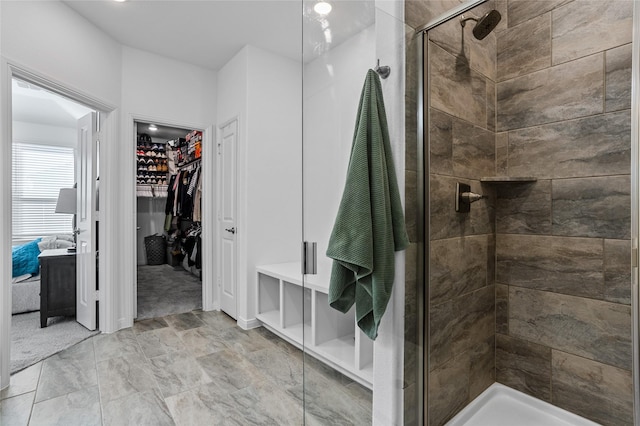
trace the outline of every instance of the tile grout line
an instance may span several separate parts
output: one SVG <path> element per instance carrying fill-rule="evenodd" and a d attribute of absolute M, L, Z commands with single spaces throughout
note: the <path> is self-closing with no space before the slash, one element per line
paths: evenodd
<path fill-rule="evenodd" d="M 100 383 L 100 377 L 98 371 L 98 362 L 95 347 L 95 341 L 94 337 L 91 337 L 92 343 L 92 348 L 94 356 L 94 365 L 96 372 L 96 380 L 98 388 L 98 398 L 100 413 L 100 418 L 101 426 L 105 424 L 102 393 L 102 389 Z"/>
<path fill-rule="evenodd" d="M 31 406 L 31 407 L 28 418 L 27 425 L 31 422 L 31 418 L 33 414 L 33 409 L 35 405 L 35 403 L 37 392 L 44 367 L 44 360 L 39 362 L 41 362 L 41 364 L 40 369 L 36 383 L 36 388 L 33 395 L 33 400 Z"/>

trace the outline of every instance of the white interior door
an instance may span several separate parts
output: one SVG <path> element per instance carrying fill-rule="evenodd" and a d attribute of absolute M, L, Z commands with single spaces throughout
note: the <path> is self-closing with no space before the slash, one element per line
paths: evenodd
<path fill-rule="evenodd" d="M 76 241 L 77 245 L 76 258 L 77 269 L 76 284 L 76 313 L 77 321 L 89 330 L 96 330 L 96 253 L 93 236 L 95 235 L 96 219 L 97 139 L 97 126 L 96 113 L 92 112 L 78 120 L 78 145 L 76 159 L 77 200 L 76 207 Z"/>
<path fill-rule="evenodd" d="M 221 309 L 235 319 L 237 315 L 236 284 L 236 237 L 237 233 L 236 220 L 237 215 L 236 206 L 236 185 L 237 119 L 221 127 L 221 137 L 218 146 L 219 165 L 220 175 L 219 210 L 218 217 L 220 242 L 219 259 L 219 284 L 221 288 Z"/>

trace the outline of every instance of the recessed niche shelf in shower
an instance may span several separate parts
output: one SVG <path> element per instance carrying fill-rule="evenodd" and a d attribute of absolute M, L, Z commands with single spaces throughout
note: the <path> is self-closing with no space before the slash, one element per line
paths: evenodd
<path fill-rule="evenodd" d="M 483 183 L 529 183 L 536 182 L 538 178 L 528 176 L 524 177 L 520 176 L 493 176 L 489 177 L 481 177 L 480 180 Z"/>

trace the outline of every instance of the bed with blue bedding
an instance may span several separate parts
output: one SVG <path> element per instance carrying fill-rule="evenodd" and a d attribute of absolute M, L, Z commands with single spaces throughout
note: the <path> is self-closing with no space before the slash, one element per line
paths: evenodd
<path fill-rule="evenodd" d="M 68 248 L 74 245 L 72 235 L 63 234 L 59 235 L 49 236 L 36 239 L 25 244 L 17 245 L 12 248 L 12 314 L 16 314 L 36 311 L 40 311 L 40 269 L 38 256 L 42 251 L 50 249 Z"/>

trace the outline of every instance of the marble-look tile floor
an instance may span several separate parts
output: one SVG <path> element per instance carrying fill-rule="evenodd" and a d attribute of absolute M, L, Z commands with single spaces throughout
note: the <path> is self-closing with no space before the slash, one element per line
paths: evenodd
<path fill-rule="evenodd" d="M 0 394 L 0 424 L 4 426 L 35 425 L 205 425 L 302 425 L 303 421 L 309 425 L 371 425 L 371 392 L 332 369 L 319 362 L 263 328 L 246 331 L 239 328 L 232 319 L 220 312 L 194 311 L 136 322 L 134 327 L 111 334 L 97 335 L 11 376 L 11 386 Z M 302 406 L 304 388 L 306 409 Z"/>

